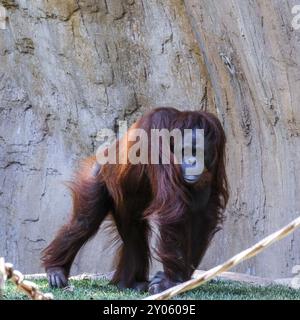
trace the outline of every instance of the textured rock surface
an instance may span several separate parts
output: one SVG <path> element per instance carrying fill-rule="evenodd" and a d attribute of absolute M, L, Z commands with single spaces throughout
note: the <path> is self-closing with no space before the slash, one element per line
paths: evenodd
<path fill-rule="evenodd" d="M 248 246 L 295 217 L 300 206 L 299 193 L 300 112 L 296 104 L 300 97 L 298 72 L 300 63 L 299 46 L 300 33 L 290 28 L 292 1 L 273 1 L 269 5 L 256 1 L 247 3 L 210 0 L 206 1 L 155 0 L 82 0 L 50 1 L 0 0 L 0 4 L 5 6 L 8 14 L 7 29 L 0 32 L 0 253 L 24 272 L 37 272 L 41 270 L 39 266 L 39 252 L 53 236 L 56 229 L 66 220 L 71 204 L 68 192 L 62 182 L 70 179 L 79 159 L 94 152 L 97 145 L 96 134 L 102 127 L 115 128 L 117 120 L 128 119 L 133 121 L 152 106 L 171 105 L 183 109 L 204 108 L 217 113 L 223 122 L 228 138 L 228 166 L 232 195 L 224 230 L 218 234 L 210 251 L 205 258 L 201 268 L 211 267 Z M 290 274 L 293 264 L 300 264 L 299 239 L 296 234 L 243 265 L 237 270 L 268 277 L 277 277 Z M 100 233 L 77 257 L 73 272 L 108 272 L 111 267 L 112 249 L 104 250 L 107 237 Z"/>
<path fill-rule="evenodd" d="M 299 160 L 300 150 L 299 68 L 300 64 L 300 32 L 292 29 L 291 24 L 293 16 L 290 11 L 295 1 L 260 1 L 242 2 L 237 0 L 231 1 L 202 1 L 200 6 L 198 0 L 186 0 L 186 7 L 196 37 L 207 67 L 215 103 L 220 117 L 224 122 L 228 140 L 228 173 L 230 177 L 231 199 L 227 214 L 228 219 L 223 231 L 214 242 L 214 249 L 207 254 L 205 268 L 214 259 L 216 263 L 221 262 L 225 256 L 230 256 L 244 249 L 299 215 L 300 207 L 300 164 Z M 299 231 L 236 269 L 240 271 L 269 278 L 280 277 L 284 274 L 291 274 L 293 265 L 300 264 L 300 242 Z M 226 250 L 222 251 L 223 244 L 227 244 Z"/>

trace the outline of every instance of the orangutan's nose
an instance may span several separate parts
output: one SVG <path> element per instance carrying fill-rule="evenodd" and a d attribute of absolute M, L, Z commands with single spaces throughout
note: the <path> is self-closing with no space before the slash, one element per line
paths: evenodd
<path fill-rule="evenodd" d="M 189 165 L 194 166 L 196 163 L 196 158 L 194 157 L 190 157 L 192 158 L 187 159 L 186 163 Z"/>

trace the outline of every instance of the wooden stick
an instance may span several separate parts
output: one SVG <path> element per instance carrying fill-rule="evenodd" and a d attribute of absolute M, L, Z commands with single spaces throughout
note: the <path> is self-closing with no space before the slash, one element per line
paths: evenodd
<path fill-rule="evenodd" d="M 284 238 L 294 231 L 300 227 L 300 215 L 299 217 L 283 228 L 276 232 L 268 236 L 257 243 L 251 247 L 239 253 L 224 263 L 209 270 L 204 273 L 200 276 L 194 279 L 189 280 L 178 285 L 168 289 L 158 294 L 153 295 L 146 298 L 143 300 L 162 300 L 169 299 L 180 293 L 191 290 L 201 285 L 216 276 L 232 268 L 237 265 L 243 261 L 255 256 L 264 250 L 269 246 L 274 243 Z"/>

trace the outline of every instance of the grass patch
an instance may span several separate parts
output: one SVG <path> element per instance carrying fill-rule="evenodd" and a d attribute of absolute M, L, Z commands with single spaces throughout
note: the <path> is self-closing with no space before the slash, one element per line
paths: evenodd
<path fill-rule="evenodd" d="M 176 299 L 185 300 L 300 300 L 300 290 L 293 289 L 283 286 L 278 285 L 266 286 L 259 286 L 232 281 L 224 280 L 212 280 L 198 288 L 184 294 L 177 296 Z M 120 290 L 116 287 L 108 284 L 106 280 L 74 280 L 69 283 L 74 286 L 73 292 L 56 289 L 49 289 L 48 284 L 46 280 L 39 280 L 35 282 L 43 292 L 52 292 L 56 300 L 89 300 L 142 299 L 149 294 L 141 294 L 129 289 L 125 290 Z M 8 282 L 5 289 L 3 298 L 7 300 L 28 300 L 26 296 L 16 290 L 16 287 L 10 282 Z"/>

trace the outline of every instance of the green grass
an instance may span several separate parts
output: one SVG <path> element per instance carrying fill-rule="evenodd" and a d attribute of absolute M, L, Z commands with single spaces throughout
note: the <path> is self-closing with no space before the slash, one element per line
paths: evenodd
<path fill-rule="evenodd" d="M 192 300 L 278 300 L 300 300 L 300 290 L 291 289 L 284 286 L 257 286 L 233 281 L 217 280 L 213 280 L 208 283 L 187 293 L 180 295 L 175 299 Z M 131 299 L 141 299 L 148 294 L 140 294 L 132 290 L 118 290 L 114 285 L 109 285 L 107 281 L 101 280 L 74 280 L 69 283 L 74 286 L 74 290 L 70 292 L 57 289 L 49 289 L 48 285 L 46 280 L 40 280 L 35 282 L 43 292 L 52 292 L 55 298 L 59 300 L 92 300 Z M 9 300 L 23 300 L 29 299 L 21 293 L 17 291 L 15 286 L 10 282 L 8 282 L 5 289 L 3 298 Z"/>

